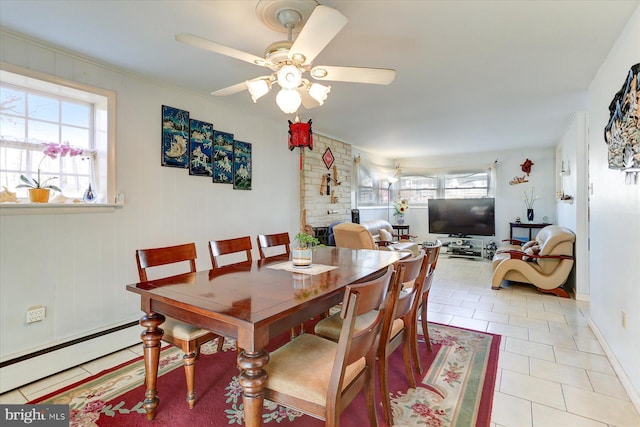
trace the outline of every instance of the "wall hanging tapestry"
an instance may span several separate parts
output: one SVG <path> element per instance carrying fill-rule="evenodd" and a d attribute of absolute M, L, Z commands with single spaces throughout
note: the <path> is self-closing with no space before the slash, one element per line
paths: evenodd
<path fill-rule="evenodd" d="M 640 92 L 637 87 L 640 79 L 640 63 L 632 66 L 621 89 L 615 95 L 609 106 L 610 119 L 604 130 L 605 141 L 608 145 L 608 162 L 609 168 L 624 171 L 626 175 L 627 184 L 637 183 L 637 176 L 640 171 L 640 110 L 638 106 L 640 99 Z"/>
<path fill-rule="evenodd" d="M 175 108 L 162 105 L 162 134 L 161 165 L 171 167 L 188 168 L 189 156 L 187 148 L 189 138 L 189 127 L 190 123 L 189 112 Z"/>

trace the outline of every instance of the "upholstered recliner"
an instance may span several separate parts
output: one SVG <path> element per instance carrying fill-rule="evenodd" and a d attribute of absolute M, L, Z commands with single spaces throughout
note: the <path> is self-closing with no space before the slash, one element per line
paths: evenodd
<path fill-rule="evenodd" d="M 409 241 L 392 242 L 387 240 L 376 240 L 369 229 L 363 224 L 358 224 L 347 222 L 334 225 L 333 230 L 336 246 L 341 247 L 355 249 L 374 249 L 391 250 L 412 252 L 416 256 L 419 252 L 419 248 L 416 243 Z"/>
<path fill-rule="evenodd" d="M 563 297 L 569 297 L 569 293 L 562 287 L 567 280 L 574 266 L 574 250 L 575 234 L 567 228 L 556 225 L 551 225 L 541 229 L 534 240 L 526 246 L 530 246 L 524 250 L 522 246 L 513 244 L 506 247 L 499 248 L 493 258 L 492 265 L 493 269 L 492 284 L 492 289 L 499 289 L 503 280 L 507 280 L 532 284 L 537 287 L 540 292 L 550 293 Z"/>

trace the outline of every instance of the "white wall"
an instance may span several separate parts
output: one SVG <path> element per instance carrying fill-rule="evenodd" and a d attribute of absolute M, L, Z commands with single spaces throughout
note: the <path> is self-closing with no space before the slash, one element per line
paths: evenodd
<path fill-rule="evenodd" d="M 607 162 L 607 146 L 603 137 L 603 130 L 609 119 L 608 107 L 613 97 L 621 87 L 631 66 L 640 61 L 640 7 L 632 16 L 590 85 L 588 94 L 589 98 L 588 125 L 590 183 L 594 186 L 590 199 L 590 285 L 591 301 L 590 308 L 592 323 L 619 364 L 635 392 L 636 399 L 640 392 L 640 265 L 638 261 L 640 251 L 640 184 L 625 184 L 624 173 L 609 169 Z M 627 316 L 627 328 L 622 328 L 621 313 L 624 309 Z"/>
<path fill-rule="evenodd" d="M 589 235 L 587 214 L 588 210 L 588 198 L 587 125 L 587 112 L 576 112 L 567 130 L 563 136 L 556 151 L 556 179 L 558 184 L 556 188 L 574 198 L 569 202 L 557 201 L 557 208 L 558 223 L 576 232 L 575 253 L 576 258 L 575 275 L 575 295 L 577 300 L 589 300 L 589 252 L 588 247 Z M 563 163 L 567 174 L 559 175 Z"/>
<path fill-rule="evenodd" d="M 523 201 L 523 191 L 531 192 L 531 187 L 535 187 L 534 194 L 541 197 L 534 204 L 535 222 L 542 222 L 543 217 L 547 216 L 552 223 L 556 223 L 555 204 L 555 148 L 548 144 L 544 146 L 524 149 L 456 155 L 451 156 L 397 159 L 403 171 L 417 171 L 421 169 L 433 169 L 480 168 L 487 167 L 497 160 L 496 173 L 496 238 L 485 238 L 486 242 L 492 240 L 499 244 L 503 239 L 508 239 L 510 230 L 509 223 L 519 216 L 522 221 L 526 221 L 526 207 Z M 418 235 L 418 241 L 429 240 L 434 240 L 435 236 L 429 235 L 427 209 L 411 207 L 406 216 L 406 223 L 410 224 L 412 234 Z M 528 158 L 534 162 L 527 182 L 522 184 L 510 185 L 509 181 L 516 177 L 525 175 L 520 166 Z"/>
<path fill-rule="evenodd" d="M 299 206 L 298 156 L 287 149 L 287 121 L 269 122 L 252 115 L 251 111 L 234 110 L 215 98 L 196 94 L 155 82 L 57 50 L 51 47 L 2 33 L 0 59 L 5 62 L 115 91 L 117 95 L 117 190 L 126 194 L 126 206 L 107 213 L 8 215 L 3 210 L 0 219 L 0 349 L 3 360 L 141 317 L 139 297 L 125 290 L 125 284 L 138 281 L 134 255 L 136 248 L 161 246 L 193 241 L 197 244 L 199 269 L 211 268 L 207 246 L 209 240 L 256 234 L 286 231 L 296 233 L 299 227 Z M 187 169 L 160 167 L 161 109 L 162 104 L 190 111 L 191 117 L 213 123 L 215 129 L 234 133 L 236 138 L 253 144 L 253 189 L 249 191 L 232 190 L 231 185 L 214 184 L 208 178 L 189 176 Z M 42 322 L 25 325 L 26 308 L 38 304 L 45 305 L 48 317 Z"/>

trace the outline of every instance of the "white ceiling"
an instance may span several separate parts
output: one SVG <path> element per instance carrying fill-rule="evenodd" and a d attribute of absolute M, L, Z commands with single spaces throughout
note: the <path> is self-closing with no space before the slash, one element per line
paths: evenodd
<path fill-rule="evenodd" d="M 545 1 L 512 0 L 508 1 L 319 1 L 336 9 L 349 19 L 347 25 L 316 58 L 313 65 L 330 65 L 396 68 L 397 79 L 387 86 L 334 82 L 325 105 L 312 110 L 300 109 L 301 120 L 313 119 L 313 130 L 392 158 L 475 152 L 557 144 L 574 111 L 587 109 L 587 87 L 640 1 L 593 0 Z M 269 29 L 255 15 L 256 0 L 214 1 L 65 1 L 0 0 L 0 26 L 105 62 L 204 94 L 268 73 L 263 68 L 174 41 L 175 33 L 188 32 L 261 57 L 268 44 L 287 36 Z M 293 118 L 282 113 L 275 104 L 275 91 L 254 103 L 246 91 L 219 100 L 283 121 Z M 630 58 L 630 66 L 639 58 Z"/>

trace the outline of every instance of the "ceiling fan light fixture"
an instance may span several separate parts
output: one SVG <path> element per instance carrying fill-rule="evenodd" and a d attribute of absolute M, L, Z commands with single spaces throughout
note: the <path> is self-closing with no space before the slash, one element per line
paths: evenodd
<path fill-rule="evenodd" d="M 299 68 L 293 65 L 283 65 L 277 73 L 277 80 L 280 86 L 285 89 L 293 89 L 297 88 L 300 84 L 302 80 L 302 73 Z"/>
<path fill-rule="evenodd" d="M 300 53 L 294 53 L 291 58 L 295 63 L 302 64 L 306 61 L 306 56 Z"/>
<path fill-rule="evenodd" d="M 325 86 L 317 83 L 313 83 L 309 86 L 308 91 L 309 95 L 321 105 L 323 105 L 325 100 L 326 100 L 329 92 L 330 92 L 331 88 L 330 86 Z"/>
<path fill-rule="evenodd" d="M 316 78 L 324 78 L 328 75 L 328 71 L 325 69 L 316 67 L 311 70 L 311 75 Z"/>
<path fill-rule="evenodd" d="M 270 82 L 266 79 L 262 78 L 255 79 L 246 81 L 247 88 L 251 95 L 253 102 L 256 103 L 258 99 L 270 92 L 271 86 Z"/>
<path fill-rule="evenodd" d="M 283 112 L 287 114 L 292 114 L 296 112 L 301 104 L 302 99 L 300 95 L 297 90 L 293 89 L 286 89 L 282 88 L 278 93 L 276 97 L 276 103 Z"/>

